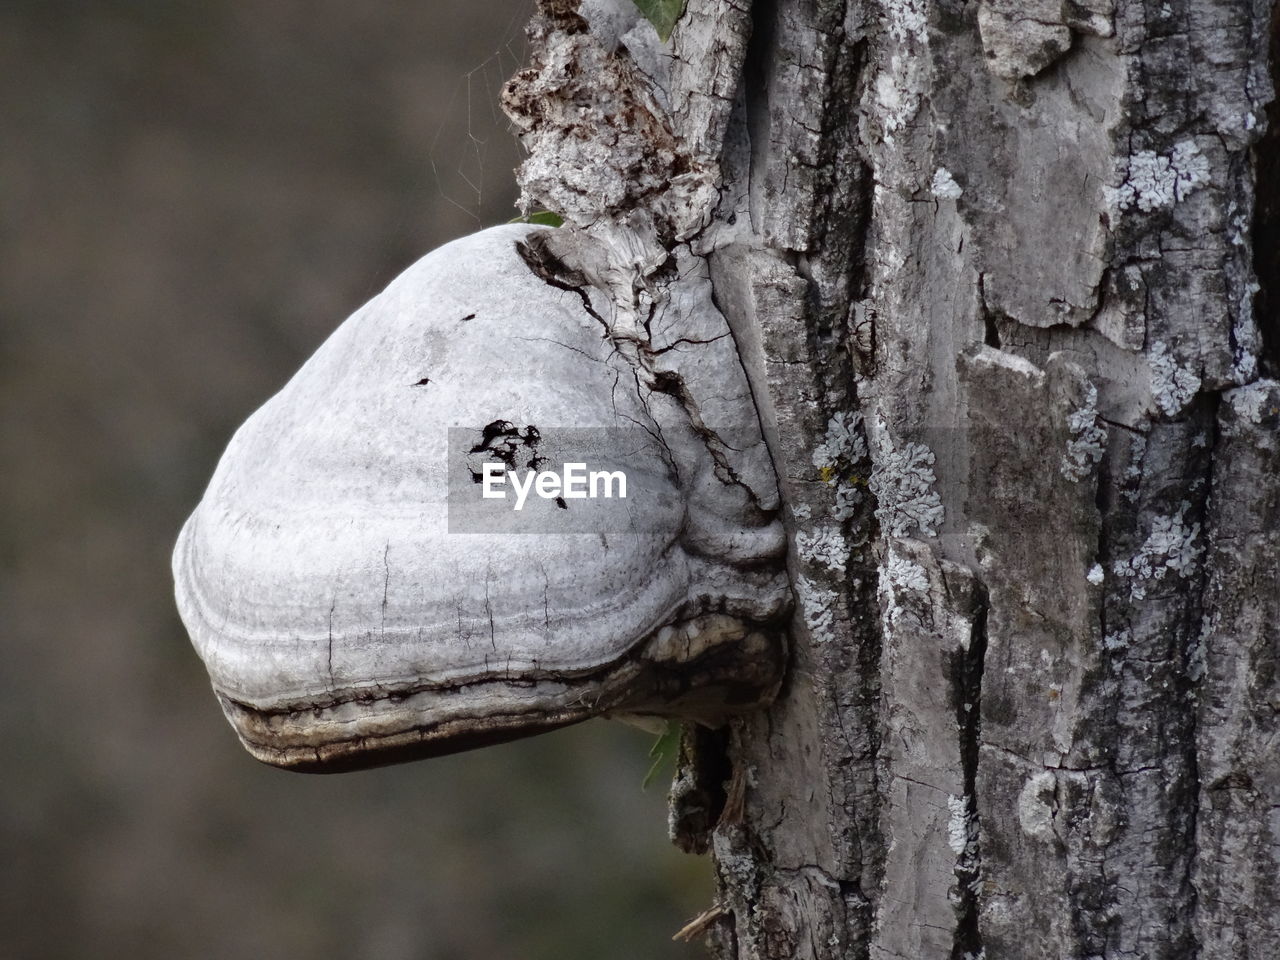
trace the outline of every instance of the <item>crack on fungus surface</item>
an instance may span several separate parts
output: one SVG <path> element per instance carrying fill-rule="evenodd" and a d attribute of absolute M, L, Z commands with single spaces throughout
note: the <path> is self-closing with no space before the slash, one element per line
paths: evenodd
<path fill-rule="evenodd" d="M 587 290 L 589 285 L 587 279 L 583 273 L 566 265 L 549 247 L 546 234 L 538 232 L 531 234 L 523 240 L 516 242 L 515 247 L 520 257 L 534 274 L 549 285 L 579 295 L 585 311 L 599 323 L 608 335 L 610 331 L 609 324 L 593 307 Z"/>

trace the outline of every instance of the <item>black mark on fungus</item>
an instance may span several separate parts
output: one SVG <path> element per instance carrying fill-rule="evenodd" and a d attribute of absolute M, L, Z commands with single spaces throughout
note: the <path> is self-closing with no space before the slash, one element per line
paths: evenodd
<path fill-rule="evenodd" d="M 521 447 L 527 449 L 528 456 L 524 466 L 536 470 L 539 464 L 546 462 L 546 458 L 538 456 L 537 446 L 541 440 L 541 434 L 535 426 L 527 425 L 522 431 L 509 421 L 499 419 L 491 422 L 482 428 L 480 441 L 470 449 L 469 453 L 488 453 L 500 461 L 511 471 L 519 466 L 517 455 Z"/>

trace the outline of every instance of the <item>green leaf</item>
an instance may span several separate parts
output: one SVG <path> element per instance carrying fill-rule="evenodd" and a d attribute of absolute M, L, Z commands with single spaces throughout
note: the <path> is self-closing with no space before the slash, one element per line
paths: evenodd
<path fill-rule="evenodd" d="M 507 222 L 511 223 L 524 223 L 557 228 L 563 225 L 563 217 L 550 211 L 540 210 L 531 213 L 527 216 L 519 216 Z"/>
<path fill-rule="evenodd" d="M 678 756 L 682 730 L 682 724 L 678 721 L 667 721 L 666 729 L 656 740 L 650 750 L 648 755 L 653 762 L 642 783 L 642 789 L 647 789 L 659 773 L 667 766 L 674 768 Z"/>
<path fill-rule="evenodd" d="M 636 6 L 644 17 L 654 26 L 660 38 L 664 42 L 668 40 L 675 25 L 683 13 L 687 0 L 633 0 Z"/>

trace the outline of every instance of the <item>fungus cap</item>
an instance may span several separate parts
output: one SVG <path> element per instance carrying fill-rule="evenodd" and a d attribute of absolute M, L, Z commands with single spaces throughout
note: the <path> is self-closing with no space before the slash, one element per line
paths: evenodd
<path fill-rule="evenodd" d="M 250 752 L 264 762 L 304 770 L 333 770 L 392 762 L 510 739 L 598 716 L 651 714 L 712 720 L 770 699 L 781 677 L 784 646 L 779 624 L 786 610 L 785 539 L 775 511 L 761 510 L 743 491 L 716 480 L 717 464 L 677 400 L 646 388 L 642 365 L 616 345 L 581 293 L 549 285 L 529 268 L 518 249 L 535 227 L 496 227 L 448 244 L 421 259 L 337 329 L 286 385 L 236 432 L 178 542 L 173 563 L 179 610 L 229 720 Z M 538 439 L 554 432 L 624 438 L 630 504 L 529 499 L 528 528 L 465 526 L 479 500 L 465 473 L 491 452 L 535 458 Z"/>

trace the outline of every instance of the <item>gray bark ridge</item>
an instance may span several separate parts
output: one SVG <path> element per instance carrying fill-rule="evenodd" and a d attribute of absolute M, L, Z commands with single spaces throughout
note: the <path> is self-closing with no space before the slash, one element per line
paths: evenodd
<path fill-rule="evenodd" d="M 683 845 L 713 850 L 721 886 L 710 938 L 720 958 L 1266 958 L 1280 939 L 1276 644 L 1278 475 L 1277 292 L 1268 288 L 1280 224 L 1275 183 L 1280 141 L 1270 124 L 1272 4 L 1254 0 L 969 4 L 936 0 L 691 0 L 666 48 L 626 0 L 541 0 L 532 30 L 534 69 L 514 79 L 506 101 L 531 155 L 519 175 L 528 200 L 565 214 L 571 228 L 620 253 L 603 283 L 623 305 L 667 256 L 705 260 L 699 279 L 730 327 L 782 490 L 796 603 L 790 676 L 774 706 L 701 743 L 725 758 L 686 763 L 679 795 L 699 797 L 697 816 L 672 815 Z M 568 63 L 591 67 L 591 84 L 563 82 Z"/>

